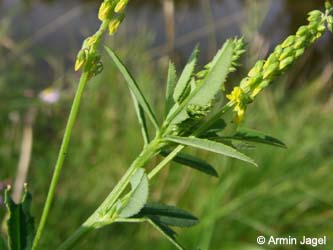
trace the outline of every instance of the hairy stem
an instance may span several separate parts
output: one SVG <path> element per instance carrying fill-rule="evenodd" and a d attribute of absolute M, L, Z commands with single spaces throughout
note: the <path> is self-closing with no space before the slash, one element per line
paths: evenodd
<path fill-rule="evenodd" d="M 83 94 L 86 85 L 88 81 L 88 77 L 89 73 L 85 71 L 81 76 L 77 90 L 75 96 L 67 123 L 64 135 L 58 156 L 56 164 L 54 170 L 51 182 L 44 207 L 39 225 L 33 243 L 32 250 L 36 250 L 38 246 L 41 237 L 49 214 L 52 202 L 53 201 L 56 189 L 65 158 L 67 154 L 69 142 L 70 142 L 70 138 L 72 131 L 78 112 Z"/>

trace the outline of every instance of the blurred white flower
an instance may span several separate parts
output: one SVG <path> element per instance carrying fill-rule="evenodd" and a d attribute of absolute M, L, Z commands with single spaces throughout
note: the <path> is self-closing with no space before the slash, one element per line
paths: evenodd
<path fill-rule="evenodd" d="M 39 97 L 42 101 L 46 103 L 52 104 L 57 103 L 60 97 L 60 91 L 51 87 L 49 87 L 40 92 Z"/>

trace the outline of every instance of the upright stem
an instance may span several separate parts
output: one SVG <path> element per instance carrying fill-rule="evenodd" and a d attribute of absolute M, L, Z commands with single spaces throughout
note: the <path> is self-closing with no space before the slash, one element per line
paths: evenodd
<path fill-rule="evenodd" d="M 32 250 L 36 250 L 42 234 L 49 214 L 52 202 L 53 201 L 56 189 L 65 158 L 66 157 L 72 131 L 77 115 L 80 105 L 84 90 L 88 80 L 89 72 L 83 72 L 81 76 L 77 90 L 75 96 L 67 123 L 65 132 L 60 149 L 57 160 L 54 170 L 51 183 L 49 189 L 44 207 L 39 225 L 33 243 Z"/>

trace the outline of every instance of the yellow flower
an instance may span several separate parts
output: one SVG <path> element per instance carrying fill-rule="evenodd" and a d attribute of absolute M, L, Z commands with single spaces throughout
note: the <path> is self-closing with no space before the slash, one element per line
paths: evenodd
<path fill-rule="evenodd" d="M 234 103 L 234 109 L 235 113 L 234 122 L 237 124 L 241 123 L 244 119 L 245 111 L 246 107 L 246 103 L 244 103 L 244 96 L 245 94 L 242 88 L 238 87 L 235 87 L 231 93 L 232 94 L 227 95 L 227 97 L 230 101 Z"/>
<path fill-rule="evenodd" d="M 232 94 L 227 95 L 226 97 L 231 101 L 236 103 L 240 103 L 241 102 L 240 98 L 241 100 L 241 95 L 243 94 L 243 90 L 239 87 L 235 87 L 231 93 Z"/>
<path fill-rule="evenodd" d="M 237 104 L 234 109 L 234 110 L 236 113 L 234 118 L 234 122 L 237 124 L 239 124 L 243 122 L 245 114 L 245 110 L 246 106 L 241 104 Z"/>

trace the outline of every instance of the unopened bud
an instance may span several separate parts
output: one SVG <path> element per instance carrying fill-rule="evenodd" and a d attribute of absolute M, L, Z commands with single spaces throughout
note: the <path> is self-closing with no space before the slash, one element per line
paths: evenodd
<path fill-rule="evenodd" d="M 121 22 L 119 19 L 114 19 L 110 21 L 109 26 L 109 34 L 112 35 L 117 31 Z"/>
<path fill-rule="evenodd" d="M 85 54 L 84 50 L 80 50 L 77 56 L 77 58 L 75 64 L 75 71 L 77 71 L 82 67 L 85 62 Z"/>
<path fill-rule="evenodd" d="M 283 70 L 284 69 L 292 63 L 293 63 L 294 59 L 293 57 L 289 57 L 285 59 L 280 62 L 279 66 L 280 70 Z"/>
<path fill-rule="evenodd" d="M 128 0 L 120 0 L 115 7 L 115 11 L 116 13 L 120 13 L 124 11 L 128 3 Z"/>
<path fill-rule="evenodd" d="M 101 21 L 103 21 L 108 17 L 112 6 L 110 2 L 108 1 L 102 3 L 99 10 L 98 17 Z"/>

